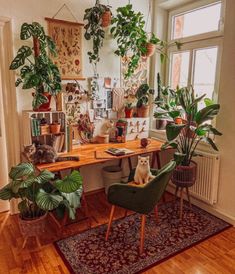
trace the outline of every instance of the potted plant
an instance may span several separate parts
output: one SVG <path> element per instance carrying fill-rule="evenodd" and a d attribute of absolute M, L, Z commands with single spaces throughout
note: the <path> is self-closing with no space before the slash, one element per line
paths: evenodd
<path fill-rule="evenodd" d="M 170 122 L 180 123 L 181 122 L 179 121 L 183 119 L 180 117 L 181 113 L 180 110 L 178 106 L 177 97 L 177 93 L 172 89 L 168 86 L 166 87 L 162 85 L 160 77 L 160 75 L 158 72 L 157 77 L 157 95 L 154 101 L 155 106 L 156 104 L 156 109 L 154 113 L 154 117 L 156 120 L 156 129 L 162 130 L 166 128 L 167 123 Z"/>
<path fill-rule="evenodd" d="M 94 7 L 85 10 L 84 20 L 88 21 L 86 25 L 84 26 L 85 30 L 84 36 L 86 40 L 93 40 L 93 51 L 89 51 L 88 54 L 90 63 L 94 65 L 95 72 L 96 74 L 96 66 L 100 59 L 99 54 L 99 52 L 103 45 L 103 41 L 105 37 L 105 32 L 102 27 L 107 27 L 111 22 L 111 15 L 110 6 L 101 5 L 99 0 L 96 0 L 96 3 Z"/>
<path fill-rule="evenodd" d="M 176 91 L 179 109 L 181 109 L 181 117 L 184 117 L 183 123 L 179 124 L 174 122 L 167 124 L 166 129 L 167 142 L 163 145 L 163 149 L 171 147 L 177 150 L 176 156 L 178 157 L 180 163 L 173 172 L 172 182 L 181 187 L 188 187 L 194 184 L 196 179 L 196 164 L 193 160 L 193 157 L 196 156 L 195 150 L 200 142 L 207 142 L 214 150 L 219 151 L 213 140 L 214 135 L 222 136 L 222 135 L 211 123 L 218 113 L 220 108 L 220 104 L 214 104 L 209 98 L 203 99 L 205 95 L 201 96 L 197 98 L 195 97 L 193 88 L 181 88 Z M 204 99 L 205 103 L 205 107 L 199 110 L 198 109 L 198 103 Z M 191 132 L 194 134 L 189 134 Z"/>
<path fill-rule="evenodd" d="M 46 170 L 38 172 L 31 163 L 21 163 L 11 169 L 9 176 L 12 181 L 0 190 L 0 199 L 4 200 L 21 199 L 18 205 L 19 213 L 19 224 L 23 237 L 35 236 L 37 237 L 45 231 L 45 225 L 47 214 L 50 211 L 55 210 L 59 217 L 62 217 L 66 209 L 71 219 L 75 219 L 76 208 L 80 207 L 80 199 L 82 192 L 82 178 L 78 171 L 74 171 L 68 176 L 61 180 L 54 180 L 54 174 Z"/>
<path fill-rule="evenodd" d="M 52 121 L 54 122 L 50 124 L 50 131 L 52 134 L 56 134 L 60 133 L 61 125 L 58 121 Z"/>
<path fill-rule="evenodd" d="M 21 29 L 20 38 L 24 41 L 32 38 L 32 47 L 25 45 L 21 46 L 17 53 L 16 57 L 12 61 L 10 66 L 10 70 L 19 70 L 20 77 L 15 82 L 16 87 L 22 84 L 22 89 L 29 89 L 33 88 L 35 91 L 33 94 L 33 100 L 32 105 L 34 110 L 40 110 L 46 111 L 50 110 L 50 104 L 51 96 L 56 96 L 61 90 L 61 79 L 58 67 L 54 64 L 52 62 L 48 55 L 47 50 L 48 49 L 50 54 L 56 55 L 56 48 L 54 43 L 51 37 L 47 36 L 42 26 L 36 22 L 31 23 L 33 24 L 23 23 Z"/>
<path fill-rule="evenodd" d="M 154 95 L 154 89 L 150 89 L 148 84 L 143 84 L 137 89 L 136 96 L 135 94 L 137 101 L 137 116 L 140 117 L 148 117 L 149 115 L 149 108 L 150 110 L 149 101 L 149 97 L 152 95 Z"/>
<path fill-rule="evenodd" d="M 164 51 L 167 45 L 166 43 L 157 38 L 155 34 L 151 33 L 150 39 L 148 35 L 145 30 L 145 26 L 144 15 L 140 12 L 135 12 L 131 4 L 129 4 L 123 7 L 119 7 L 117 10 L 117 14 L 112 20 L 112 25 L 111 32 L 116 40 L 117 40 L 118 48 L 115 52 L 115 54 L 122 57 L 129 56 L 131 57 L 128 63 L 128 68 L 124 78 L 129 78 L 134 72 L 137 67 L 142 56 L 151 56 L 154 52 L 156 48 L 156 45 L 160 45 L 157 49 L 160 53 L 161 61 L 165 55 Z"/>
<path fill-rule="evenodd" d="M 128 103 L 128 101 L 125 105 L 125 111 L 124 109 L 125 113 L 125 118 L 132 118 L 133 114 L 133 104 L 132 103 Z"/>

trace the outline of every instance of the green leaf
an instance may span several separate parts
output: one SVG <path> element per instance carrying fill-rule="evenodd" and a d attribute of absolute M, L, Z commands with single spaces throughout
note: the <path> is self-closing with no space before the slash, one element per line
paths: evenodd
<path fill-rule="evenodd" d="M 54 184 L 54 185 L 60 192 L 67 193 L 71 193 L 79 189 L 82 185 L 82 178 L 79 172 L 78 171 L 74 171 L 68 176 L 67 176 L 62 180 L 57 180 Z"/>
<path fill-rule="evenodd" d="M 213 105 L 214 104 L 213 100 L 209 99 L 210 98 L 205 98 L 204 101 L 205 105 L 208 106 Z"/>
<path fill-rule="evenodd" d="M 54 40 L 49 36 L 45 36 L 48 47 L 51 54 L 55 57 L 57 56 L 56 46 Z"/>
<path fill-rule="evenodd" d="M 21 163 L 16 166 L 11 168 L 9 175 L 10 178 L 14 180 L 16 180 L 22 178 L 24 176 L 28 176 L 34 174 L 34 168 L 32 163 Z"/>
<path fill-rule="evenodd" d="M 25 40 L 29 39 L 32 35 L 32 25 L 27 23 L 23 23 L 23 25 L 21 27 L 21 31 L 20 36 L 21 40 Z"/>
<path fill-rule="evenodd" d="M 14 70 L 18 68 L 23 65 L 24 65 L 25 61 L 25 59 L 31 55 L 32 53 L 32 51 L 30 47 L 26 46 L 23 46 L 18 50 L 17 55 L 13 60 L 11 63 L 10 68 L 10 70 Z"/>
<path fill-rule="evenodd" d="M 204 137 L 202 140 L 211 145 L 211 146 L 214 150 L 218 151 L 218 148 L 217 147 L 211 138 L 207 137 Z"/>
<path fill-rule="evenodd" d="M 41 105 L 47 102 L 48 101 L 47 97 L 40 93 L 36 92 L 34 96 L 32 104 L 34 109 L 36 109 Z"/>
<path fill-rule="evenodd" d="M 0 199 L 3 200 L 9 200 L 13 198 L 14 198 L 13 192 L 12 192 L 11 188 L 11 184 L 7 184 L 7 185 L 3 187 L 0 191 Z"/>
<path fill-rule="evenodd" d="M 30 72 L 25 75 L 24 83 L 22 87 L 24 89 L 29 89 L 35 87 L 37 87 L 39 84 L 41 80 L 39 75 L 32 72 Z"/>
<path fill-rule="evenodd" d="M 176 149 L 178 147 L 178 143 L 173 141 L 169 141 L 171 142 L 166 142 L 162 145 L 161 149 L 164 150 L 168 148 L 169 147 Z"/>
<path fill-rule="evenodd" d="M 46 192 L 42 189 L 40 189 L 36 196 L 36 202 L 39 208 L 44 209 L 42 210 L 48 211 L 52 210 L 58 207 L 59 205 L 63 200 L 63 199 L 60 195 L 52 194 Z"/>
<path fill-rule="evenodd" d="M 15 83 L 16 88 L 17 87 L 22 83 L 22 79 L 20 78 L 18 78 Z"/>
<path fill-rule="evenodd" d="M 84 188 L 80 187 L 81 188 L 72 193 L 61 193 L 64 198 L 68 201 L 70 206 L 74 208 L 75 208 L 75 209 L 80 207 L 80 202 L 83 190 L 83 189 Z"/>
<path fill-rule="evenodd" d="M 184 124 L 179 124 L 169 123 L 171 124 L 167 124 L 166 129 L 167 140 L 170 141 L 175 140 L 173 139 L 177 138 L 181 131 L 185 126 Z"/>
<path fill-rule="evenodd" d="M 55 175 L 51 172 L 47 170 L 44 170 L 35 178 L 36 179 L 34 180 L 38 182 L 36 183 L 43 184 L 49 181 L 54 179 Z"/>
<path fill-rule="evenodd" d="M 179 165 L 183 162 L 183 161 L 186 155 L 186 154 L 181 153 L 177 152 L 175 152 L 174 155 L 174 160 L 178 166 Z"/>
<path fill-rule="evenodd" d="M 196 113 L 195 118 L 196 123 L 199 125 L 209 120 L 211 120 L 218 114 L 220 107 L 220 105 L 218 104 L 215 104 L 207 106 Z"/>
<path fill-rule="evenodd" d="M 222 133 L 220 132 L 215 128 L 211 127 L 210 130 L 214 135 L 222 136 Z"/>

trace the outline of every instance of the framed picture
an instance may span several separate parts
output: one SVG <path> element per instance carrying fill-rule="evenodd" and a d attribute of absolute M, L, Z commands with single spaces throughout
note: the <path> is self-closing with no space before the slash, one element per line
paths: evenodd
<path fill-rule="evenodd" d="M 82 47 L 83 27 L 83 23 L 72 22 L 61 20 L 49 18 L 45 18 L 48 23 L 48 32 L 49 34 L 55 42 L 57 50 L 57 57 L 51 56 L 53 62 L 57 65 L 59 69 L 61 74 L 61 78 L 64 80 L 86 80 L 83 76 L 82 61 Z"/>

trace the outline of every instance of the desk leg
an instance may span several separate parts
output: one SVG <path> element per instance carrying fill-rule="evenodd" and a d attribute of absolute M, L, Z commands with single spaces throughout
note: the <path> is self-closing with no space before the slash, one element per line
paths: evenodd
<path fill-rule="evenodd" d="M 133 168 L 132 167 L 131 157 L 128 157 L 128 161 L 130 172 Z"/>
<path fill-rule="evenodd" d="M 156 156 L 156 152 L 154 152 L 153 151 L 152 156 L 151 168 L 154 168 Z"/>
<path fill-rule="evenodd" d="M 161 167 L 160 155 L 160 151 L 156 151 L 155 154 L 156 154 L 157 166 L 159 170 Z"/>

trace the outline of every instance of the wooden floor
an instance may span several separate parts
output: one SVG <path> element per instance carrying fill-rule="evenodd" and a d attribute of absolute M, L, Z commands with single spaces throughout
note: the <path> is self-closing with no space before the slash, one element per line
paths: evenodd
<path fill-rule="evenodd" d="M 69 273 L 63 262 L 53 246 L 52 242 L 59 238 L 56 235 L 56 229 L 52 223 L 48 222 L 48 230 L 45 234 L 42 240 L 43 246 L 39 251 L 33 239 L 29 241 L 24 250 L 21 249 L 23 240 L 20 234 L 17 222 L 17 216 L 10 216 L 9 213 L 0 213 L 0 274 L 15 273 L 48 273 Z M 169 274 L 177 273 L 197 274 L 212 273 L 217 274 L 235 273 L 235 228 L 230 228 L 224 232 L 194 247 L 189 249 L 149 270 L 143 273 L 148 274 Z M 107 223 L 110 207 L 106 201 L 104 192 L 103 193 L 93 194 L 87 197 L 91 213 L 97 219 L 92 221 L 92 227 L 103 223 Z M 87 224 L 85 220 L 81 223 L 77 224 L 66 230 L 65 236 L 81 231 L 87 228 Z M 124 213 L 123 209 L 118 209 L 115 213 L 116 218 L 122 217 Z M 172 199 L 169 195 L 168 199 Z"/>

